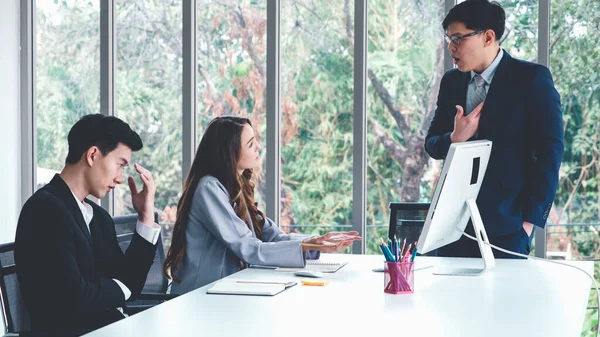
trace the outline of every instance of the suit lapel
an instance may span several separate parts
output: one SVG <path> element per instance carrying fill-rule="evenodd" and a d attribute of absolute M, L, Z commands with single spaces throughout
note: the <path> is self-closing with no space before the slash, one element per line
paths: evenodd
<path fill-rule="evenodd" d="M 64 202 L 75 221 L 90 245 L 92 246 L 91 236 L 84 219 L 80 209 L 71 191 L 68 186 L 60 176 L 57 173 L 50 182 L 45 188 L 49 189 L 52 193 L 58 196 Z"/>
<path fill-rule="evenodd" d="M 510 91 L 508 87 L 510 84 L 510 64 L 512 57 L 505 51 L 496 71 L 486 97 L 483 109 L 481 115 L 479 131 L 480 129 L 479 138 L 483 139 L 495 140 L 497 135 L 495 133 L 502 118 L 506 117 L 503 111 L 503 98 L 505 101 L 507 93 Z"/>

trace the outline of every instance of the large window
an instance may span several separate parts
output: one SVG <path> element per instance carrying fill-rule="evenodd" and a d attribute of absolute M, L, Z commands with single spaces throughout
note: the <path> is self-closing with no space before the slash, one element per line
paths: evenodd
<path fill-rule="evenodd" d="M 281 228 L 287 231 L 317 234 L 335 229 L 346 230 L 351 226 L 352 207 L 353 161 L 352 151 L 353 139 L 353 40 L 354 8 L 353 1 L 328 1 L 282 0 L 281 5 L 281 139 Z"/>
<path fill-rule="evenodd" d="M 387 239 L 390 202 L 429 202 L 441 163 L 432 160 L 424 150 L 424 142 L 429 123 L 436 107 L 439 84 L 444 71 L 443 58 L 445 45 L 443 41 L 441 23 L 444 13 L 444 0 L 420 2 L 408 1 L 377 0 L 369 2 L 368 71 L 367 118 L 368 122 L 367 195 L 367 253 L 381 254 L 377 243 L 380 238 Z"/>
<path fill-rule="evenodd" d="M 36 95 L 37 161 L 36 189 L 48 183 L 55 173 L 59 172 L 64 165 L 68 151 L 67 138 L 68 132 L 74 123 L 83 115 L 99 112 L 100 67 L 99 58 L 100 53 L 99 44 L 100 39 L 99 24 L 99 1 L 38 1 L 35 13 L 36 25 L 36 41 L 37 59 L 33 61 L 36 66 Z"/>
<path fill-rule="evenodd" d="M 600 13 L 599 7 L 583 2 L 579 4 L 563 3 L 553 4 L 552 13 L 550 44 L 550 66 L 556 86 L 560 94 L 565 124 L 565 152 L 561 169 L 559 190 L 550 218 L 552 223 L 565 225 L 558 227 L 553 227 L 549 230 L 548 243 L 548 251 L 568 251 L 575 257 L 600 257 L 598 234 L 600 222 L 600 154 L 599 150 L 600 138 L 600 83 L 597 77 L 600 72 L 600 39 L 597 34 L 598 20 Z"/>
<path fill-rule="evenodd" d="M 503 37 L 501 46 L 513 57 L 532 62 L 536 62 L 537 58 L 538 44 L 538 16 L 539 0 L 502 0 L 498 2 L 505 8 L 506 16 L 506 29 Z"/>
<path fill-rule="evenodd" d="M 266 125 L 266 1 L 245 0 L 241 1 L 233 0 L 222 1 L 206 0 L 197 0 L 197 20 L 198 90 L 198 120 L 197 130 L 199 143 L 207 124 L 215 117 L 223 115 L 235 115 L 249 118 L 254 128 L 257 141 L 266 149 L 265 139 Z M 261 210 L 266 209 L 262 192 L 264 188 L 264 167 L 254 172 L 257 183 L 255 198 Z M 260 154 L 263 159 L 265 151 Z"/>
<path fill-rule="evenodd" d="M 547 253 L 549 257 L 569 259 L 600 259 L 600 242 L 598 234 L 600 227 L 600 83 L 598 76 L 600 72 L 600 38 L 597 33 L 600 21 L 600 8 L 596 3 L 588 2 L 552 1 L 550 41 L 550 66 L 555 84 L 560 94 L 565 124 L 565 152 L 560 172 L 559 185 L 555 203 L 550 213 L 547 237 Z M 595 334 L 591 329 L 597 322 L 596 310 L 588 310 L 583 336 L 591 336 Z M 600 279 L 600 263 L 595 262 L 595 279 Z M 597 305 L 595 296 L 591 296 L 589 307 Z"/>
<path fill-rule="evenodd" d="M 141 137 L 144 143 L 144 148 L 132 156 L 132 162 L 141 164 L 152 172 L 157 187 L 155 206 L 161 213 L 164 234 L 168 233 L 174 220 L 175 210 L 182 188 L 182 78 L 182 16 L 181 3 L 170 1 L 144 1 L 120 0 L 116 3 L 116 35 L 117 53 L 116 86 L 117 116 L 127 122 Z M 128 184 L 123 184 L 116 191 L 115 215 L 135 213 L 131 205 L 131 199 Z M 131 164 L 125 175 L 135 176 L 139 187 L 142 183 Z M 168 236 L 162 238 L 168 242 Z"/>

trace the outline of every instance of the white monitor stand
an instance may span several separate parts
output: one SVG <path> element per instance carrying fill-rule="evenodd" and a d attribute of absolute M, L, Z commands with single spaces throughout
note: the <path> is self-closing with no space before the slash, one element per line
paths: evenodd
<path fill-rule="evenodd" d="M 476 236 L 483 263 L 483 268 L 456 268 L 438 267 L 434 268 L 433 274 L 438 275 L 470 276 L 475 276 L 483 274 L 485 271 L 493 269 L 495 266 L 495 259 L 491 248 L 489 245 L 489 241 L 477 206 L 475 200 L 469 198 L 466 203 L 470 212 L 470 215 Z M 456 229 L 462 233 L 462 230 Z"/>

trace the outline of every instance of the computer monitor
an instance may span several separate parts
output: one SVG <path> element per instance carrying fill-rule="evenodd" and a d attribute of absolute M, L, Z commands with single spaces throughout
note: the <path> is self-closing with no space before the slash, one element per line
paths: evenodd
<path fill-rule="evenodd" d="M 418 241 L 418 252 L 423 254 L 457 241 L 461 237 L 470 217 L 472 221 L 483 261 L 483 268 L 476 269 L 470 268 L 459 268 L 451 269 L 435 268 L 434 274 L 455 275 L 478 275 L 495 266 L 494 256 L 489 245 L 485 245 L 484 242 L 489 243 L 476 203 L 477 196 L 488 164 L 493 142 L 486 140 L 468 142 L 451 144 L 425 220 L 424 226 Z"/>
<path fill-rule="evenodd" d="M 401 242 L 405 239 L 407 243 L 412 243 L 417 241 L 421 233 L 430 204 L 426 203 L 400 202 L 390 202 L 389 207 L 390 214 L 389 219 L 388 236 L 389 240 L 393 240 L 395 238 Z"/>

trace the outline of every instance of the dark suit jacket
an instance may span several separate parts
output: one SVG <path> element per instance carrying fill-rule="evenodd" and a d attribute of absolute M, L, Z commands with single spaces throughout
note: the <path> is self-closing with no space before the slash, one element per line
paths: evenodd
<path fill-rule="evenodd" d="M 488 236 L 499 236 L 513 233 L 521 228 L 523 220 L 544 228 L 557 189 L 559 169 L 564 151 L 563 136 L 563 124 L 559 94 L 555 88 L 550 71 L 544 66 L 514 59 L 505 50 L 489 88 L 481 115 L 477 139 L 487 139 L 493 142 L 491 156 L 477 200 L 478 205 Z M 446 73 L 441 82 L 436 111 L 426 138 L 426 151 L 435 159 L 444 159 L 450 147 L 450 134 L 454 129 L 455 105 L 466 106 L 467 87 L 471 75 L 454 69 Z"/>
<path fill-rule="evenodd" d="M 141 292 L 154 257 L 156 247 L 137 234 L 133 238 L 127 252 L 123 254 L 118 244 L 113 220 L 105 210 L 87 199 L 85 201 L 93 207 L 94 215 L 90 225 L 91 237 L 73 194 L 60 176 L 56 175 L 51 182 L 35 193 L 25 204 L 19 217 L 15 243 L 15 259 L 22 296 L 31 317 L 32 330 L 37 333 L 55 335 L 77 335 L 106 325 L 124 317 L 116 308 L 125 305 L 124 293 L 113 278 L 122 282 L 132 291 L 132 299 Z"/>

